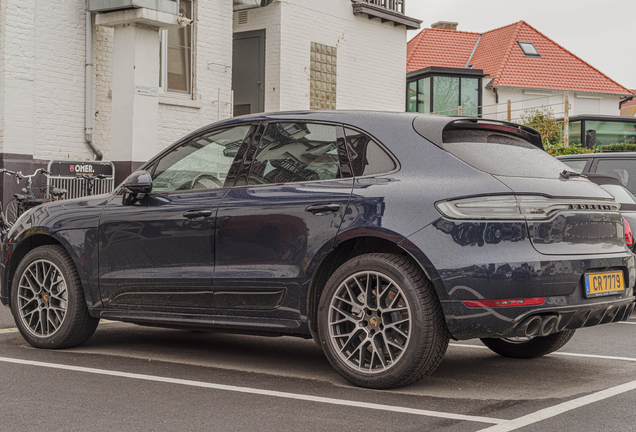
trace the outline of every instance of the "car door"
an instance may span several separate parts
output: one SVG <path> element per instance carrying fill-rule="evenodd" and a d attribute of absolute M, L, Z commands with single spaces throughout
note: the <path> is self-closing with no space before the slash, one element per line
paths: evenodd
<path fill-rule="evenodd" d="M 214 225 L 217 206 L 234 182 L 250 138 L 256 128 L 248 124 L 205 132 L 186 140 L 158 157 L 148 168 L 153 178 L 153 191 L 133 203 L 124 203 L 121 195 L 114 196 L 107 205 L 101 216 L 99 231 L 99 284 L 103 302 L 108 308 L 162 311 L 183 311 L 204 313 L 212 308 L 212 276 L 214 264 Z"/>
<path fill-rule="evenodd" d="M 235 187 L 229 190 L 219 206 L 216 230 L 216 263 L 214 277 L 215 304 L 224 314 L 290 319 L 299 319 L 311 273 L 317 264 L 330 248 L 337 234 L 347 208 L 353 184 L 347 157 L 342 128 L 338 125 L 297 122 L 272 122 L 261 125 L 260 144 L 249 149 L 244 166 Z"/>

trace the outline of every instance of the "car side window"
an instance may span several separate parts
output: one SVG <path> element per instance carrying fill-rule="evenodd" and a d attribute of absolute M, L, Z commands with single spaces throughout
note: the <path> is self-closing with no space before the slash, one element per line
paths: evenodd
<path fill-rule="evenodd" d="M 562 159 L 561 162 L 562 162 L 576 172 L 581 173 L 583 172 L 588 162 L 587 160 L 578 160 L 566 159 Z"/>
<path fill-rule="evenodd" d="M 599 158 L 596 170 L 596 174 L 603 174 L 615 177 L 629 190 L 634 194 L 636 191 L 636 159 L 603 159 Z"/>
<path fill-rule="evenodd" d="M 215 131 L 194 138 L 178 146 L 157 161 L 152 175 L 153 183 L 153 193 L 220 188 L 224 187 L 225 180 L 236 155 L 251 125 L 244 125 Z"/>
<path fill-rule="evenodd" d="M 397 167 L 396 163 L 393 159 L 380 145 L 367 135 L 361 132 L 346 128 L 345 130 L 350 161 L 354 176 L 358 177 L 363 176 L 388 173 L 394 171 Z"/>
<path fill-rule="evenodd" d="M 337 126 L 307 123 L 270 123 L 264 133 L 253 161 L 247 185 L 271 184 L 335 179 L 342 177 L 339 165 L 339 159 L 337 143 Z"/>

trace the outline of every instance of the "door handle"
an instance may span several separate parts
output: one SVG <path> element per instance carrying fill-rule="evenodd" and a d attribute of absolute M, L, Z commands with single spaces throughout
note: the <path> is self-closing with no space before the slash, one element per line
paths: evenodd
<path fill-rule="evenodd" d="M 190 219 L 202 217 L 210 217 L 212 214 L 212 210 L 191 210 L 183 213 L 183 216 Z"/>
<path fill-rule="evenodd" d="M 316 215 L 325 215 L 329 213 L 333 213 L 339 211 L 341 207 L 339 204 L 314 204 L 316 205 L 311 205 L 306 208 L 305 211 L 310 212 Z"/>

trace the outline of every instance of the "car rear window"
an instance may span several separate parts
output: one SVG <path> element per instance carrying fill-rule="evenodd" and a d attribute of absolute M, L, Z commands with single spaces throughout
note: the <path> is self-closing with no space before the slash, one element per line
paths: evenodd
<path fill-rule="evenodd" d="M 552 178 L 558 177 L 561 172 L 570 169 L 560 161 L 522 138 L 488 130 L 445 130 L 442 136 L 444 149 L 466 163 L 482 171 L 496 175 L 519 177 L 529 177 Z"/>

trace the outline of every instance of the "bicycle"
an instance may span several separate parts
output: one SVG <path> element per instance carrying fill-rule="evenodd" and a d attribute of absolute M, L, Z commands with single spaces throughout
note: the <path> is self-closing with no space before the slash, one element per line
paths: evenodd
<path fill-rule="evenodd" d="M 11 227 L 13 225 L 8 223 L 6 216 L 4 212 L 1 200 L 0 201 L 0 240 L 4 240 L 5 236 Z M 0 169 L 0 174 L 5 174 L 10 175 L 15 177 L 16 173 L 12 171 L 4 169 Z"/>
<path fill-rule="evenodd" d="M 94 193 L 93 192 L 94 183 L 96 179 L 103 179 L 107 177 L 106 175 L 102 174 L 92 175 L 94 174 L 82 174 L 80 177 L 86 180 L 86 196 L 90 196 Z"/>
<path fill-rule="evenodd" d="M 30 175 L 25 175 L 20 172 L 6 172 L 4 173 L 15 175 L 17 183 L 23 179 L 27 179 L 27 186 L 21 190 L 23 194 L 15 194 L 7 203 L 4 209 L 6 224 L 12 226 L 19 217 L 26 211 L 36 206 L 55 200 L 59 200 L 66 193 L 66 189 L 51 188 L 47 185 L 46 187 L 40 189 L 41 191 L 46 190 L 44 198 L 37 198 L 33 192 L 32 187 L 32 178 L 41 173 L 48 178 L 49 173 L 46 169 L 40 168 Z"/>

